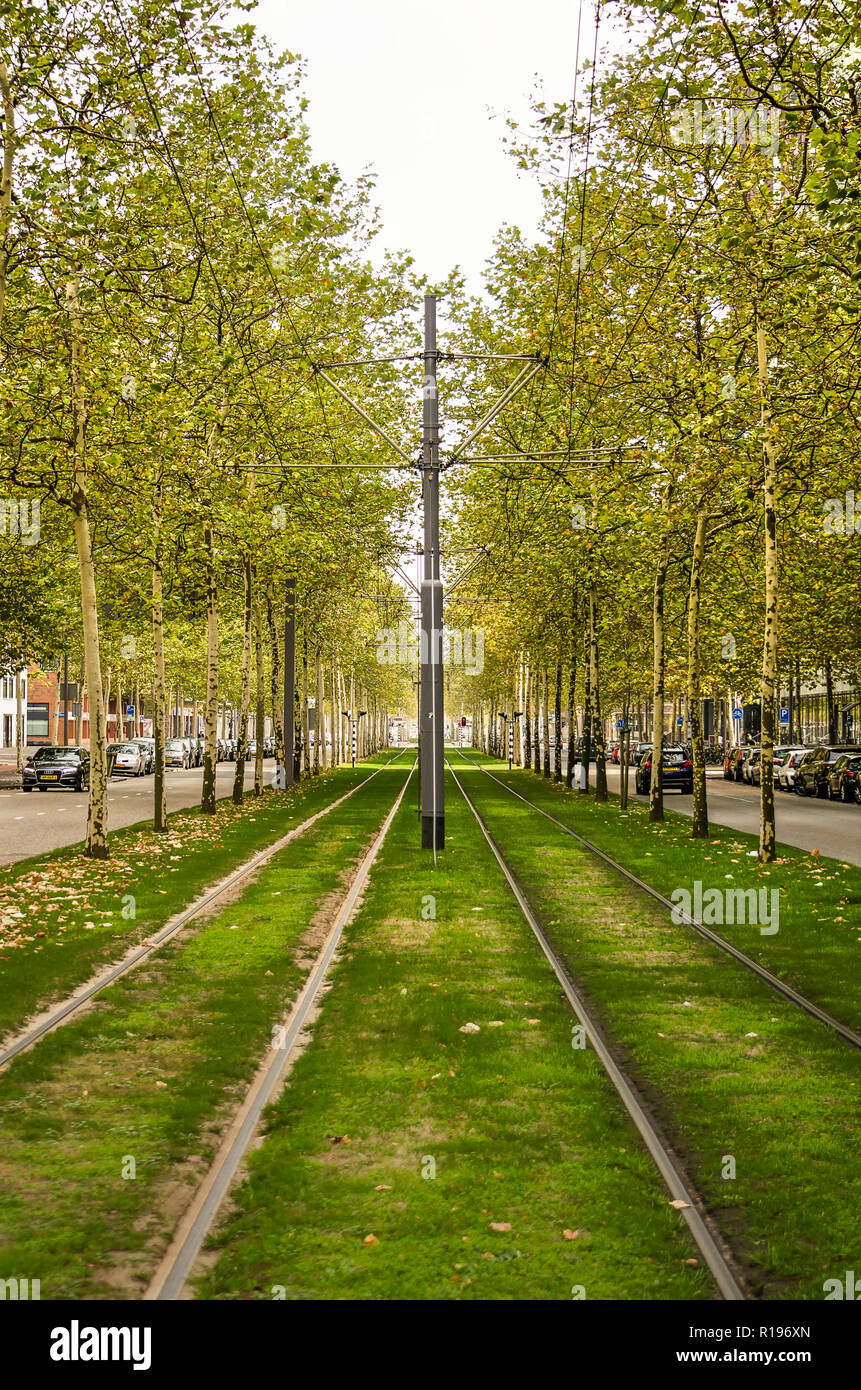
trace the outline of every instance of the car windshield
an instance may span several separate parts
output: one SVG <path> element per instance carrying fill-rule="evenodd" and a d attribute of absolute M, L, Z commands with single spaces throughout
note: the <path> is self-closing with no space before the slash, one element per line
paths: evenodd
<path fill-rule="evenodd" d="M 134 745 L 128 744 L 122 744 L 116 743 L 108 745 L 107 751 L 117 753 L 128 753 L 135 754 L 138 750 Z"/>
<path fill-rule="evenodd" d="M 166 748 L 174 750 L 181 750 L 185 747 L 181 740 L 172 739 L 174 740 L 168 740 L 166 744 Z"/>
<path fill-rule="evenodd" d="M 58 748 L 54 749 L 43 748 L 35 755 L 34 762 L 41 762 L 62 763 L 66 764 L 78 762 L 81 754 L 75 749 Z"/>

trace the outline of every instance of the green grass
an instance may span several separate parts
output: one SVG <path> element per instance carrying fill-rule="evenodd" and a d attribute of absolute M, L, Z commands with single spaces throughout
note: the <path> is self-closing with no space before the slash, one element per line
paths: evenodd
<path fill-rule="evenodd" d="M 418 849 L 414 796 L 403 804 L 379 857 L 313 1034 L 276 1106 L 270 1107 L 266 1143 L 250 1156 L 249 1172 L 214 1243 L 220 1258 L 199 1284 L 198 1297 L 230 1299 L 570 1299 L 580 1285 L 588 1299 L 700 1299 L 714 1297 L 713 1285 L 647 1154 L 592 1052 L 572 1048 L 572 1016 L 468 809 L 447 776 L 446 849 L 435 871 L 429 853 Z M 480 1025 L 475 1035 L 459 1031 L 468 1021 Z"/>
<path fill-rule="evenodd" d="M 861 1182 L 854 1157 L 859 1080 L 859 1053 L 690 931 L 559 830 L 509 795 L 475 768 L 463 769 L 463 780 L 556 947 L 563 953 L 575 977 L 683 1156 L 695 1182 L 746 1268 L 752 1289 L 763 1298 L 823 1298 L 823 1281 L 857 1265 Z M 570 823 L 642 874 L 643 838 L 669 856 L 682 847 L 662 841 L 660 830 L 631 825 L 616 840 L 607 830 L 608 811 L 541 788 L 538 779 L 524 773 L 505 778 L 541 804 L 563 805 Z M 811 947 L 807 942 L 798 962 L 788 950 L 783 962 L 797 977 Z M 731 847 L 712 847 L 713 862 L 734 861 Z M 723 1177 L 726 1155 L 735 1159 L 736 1178 Z M 802 931 L 803 918 L 797 911 L 786 933 Z M 787 864 L 780 878 L 791 884 L 793 871 Z M 810 934 L 823 934 L 823 923 L 813 922 Z M 804 887 L 805 867 L 792 865 Z"/>
<path fill-rule="evenodd" d="M 205 1172 L 225 1119 L 231 1115 L 271 1041 L 271 1030 L 297 992 L 317 947 L 306 933 L 322 903 L 343 894 L 345 871 L 360 857 L 390 804 L 404 771 L 386 771 L 272 859 L 241 898 L 184 941 L 170 942 L 144 966 L 99 995 L 90 1013 L 47 1037 L 12 1062 L 0 1079 L 0 1267 L 1 1276 L 41 1278 L 43 1299 L 139 1296 L 190 1193 L 189 1179 Z M 123 1164 L 129 1156 L 136 1161 L 135 1180 L 122 1178 Z"/>
<path fill-rule="evenodd" d="M 501 780 L 541 806 L 668 897 L 678 887 L 692 892 L 695 879 L 707 887 L 742 889 L 776 888 L 779 892 L 779 930 L 774 935 L 761 935 L 758 926 L 741 924 L 715 925 L 711 928 L 848 1025 L 861 1032 L 861 868 L 779 844 L 779 858 L 771 865 L 760 865 L 755 855 L 757 837 L 712 824 L 709 840 L 692 840 L 689 819 L 673 811 L 670 797 L 664 823 L 650 824 L 647 804 L 633 798 L 626 813 L 621 813 L 616 795 L 604 804 L 519 768 L 509 773 L 506 764 L 471 751 L 454 762 L 465 768 L 464 756 L 483 764 Z M 552 834 L 552 826 L 544 821 L 545 833 Z"/>
<path fill-rule="evenodd" d="M 105 862 L 87 860 L 76 845 L 0 869 L 0 1036 L 21 1024 L 43 1004 L 64 996 L 106 963 L 121 958 L 127 948 L 154 933 L 217 880 L 357 784 L 391 754 L 381 754 L 356 768 L 342 767 L 284 792 L 268 790 L 261 799 L 247 793 L 240 808 L 228 798 L 220 799 L 212 817 L 190 807 L 171 814 L 165 834 L 156 834 L 150 822 L 126 828 L 110 835 L 111 858 Z M 132 895 L 136 917 L 123 917 Z"/>

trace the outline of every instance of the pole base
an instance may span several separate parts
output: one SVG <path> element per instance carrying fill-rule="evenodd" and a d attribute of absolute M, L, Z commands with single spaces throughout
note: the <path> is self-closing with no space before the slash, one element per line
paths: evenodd
<path fill-rule="evenodd" d="M 422 848 L 443 850 L 445 842 L 445 821 L 444 816 L 430 816 L 422 815 Z"/>

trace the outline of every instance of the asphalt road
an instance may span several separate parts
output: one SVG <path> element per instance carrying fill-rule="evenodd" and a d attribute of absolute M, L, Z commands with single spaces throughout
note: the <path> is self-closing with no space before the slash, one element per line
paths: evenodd
<path fill-rule="evenodd" d="M 0 864 L 7 864 L 83 840 L 86 834 L 87 794 L 51 788 L 45 792 L 35 791 L 26 793 L 18 789 L 0 789 Z M 152 818 L 153 780 L 151 775 L 139 778 L 112 779 L 108 785 L 109 831 Z M 166 777 L 166 800 L 168 812 L 199 803 L 202 789 L 202 768 L 168 770 Z M 222 762 L 216 767 L 216 793 L 219 798 L 230 795 L 233 787 L 234 763 Z M 246 786 L 253 785 L 254 763 L 250 760 L 246 765 Z M 274 758 L 264 760 L 264 779 L 269 778 L 275 766 Z"/>
<path fill-rule="evenodd" d="M 775 788 L 776 833 L 778 841 L 808 851 L 818 850 L 821 854 L 861 866 L 861 806 L 797 796 Z M 760 788 L 724 780 L 722 770 L 709 767 L 707 771 L 707 798 L 709 818 L 712 822 L 756 835 L 759 831 Z M 692 797 L 672 791 L 665 795 L 665 809 L 692 816 Z M 607 763 L 609 789 L 618 792 L 620 787 L 620 772 L 618 766 Z M 629 794 L 635 800 L 633 768 L 630 773 Z M 589 782 L 594 785 L 594 763 Z"/>

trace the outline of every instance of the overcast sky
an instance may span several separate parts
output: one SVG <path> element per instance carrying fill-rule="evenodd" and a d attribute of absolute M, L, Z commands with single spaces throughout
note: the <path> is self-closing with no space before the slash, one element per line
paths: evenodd
<path fill-rule="evenodd" d="M 417 4 L 404 0 L 329 0 L 324 4 L 262 0 L 250 17 L 278 46 L 300 54 L 307 60 L 308 119 L 315 157 L 334 161 L 348 179 L 370 166 L 377 174 L 377 201 L 382 212 L 382 247 L 409 250 L 419 271 L 438 281 L 459 263 L 474 293 L 480 289 L 482 268 L 499 225 L 506 220 L 532 232 L 540 215 L 540 197 L 534 181 L 518 172 L 502 144 L 505 114 L 527 119 L 530 94 L 540 81 L 549 100 L 570 101 L 574 75 L 579 0 L 439 0 L 434 4 Z M 594 5 L 584 0 L 580 58 L 592 55 Z"/>

